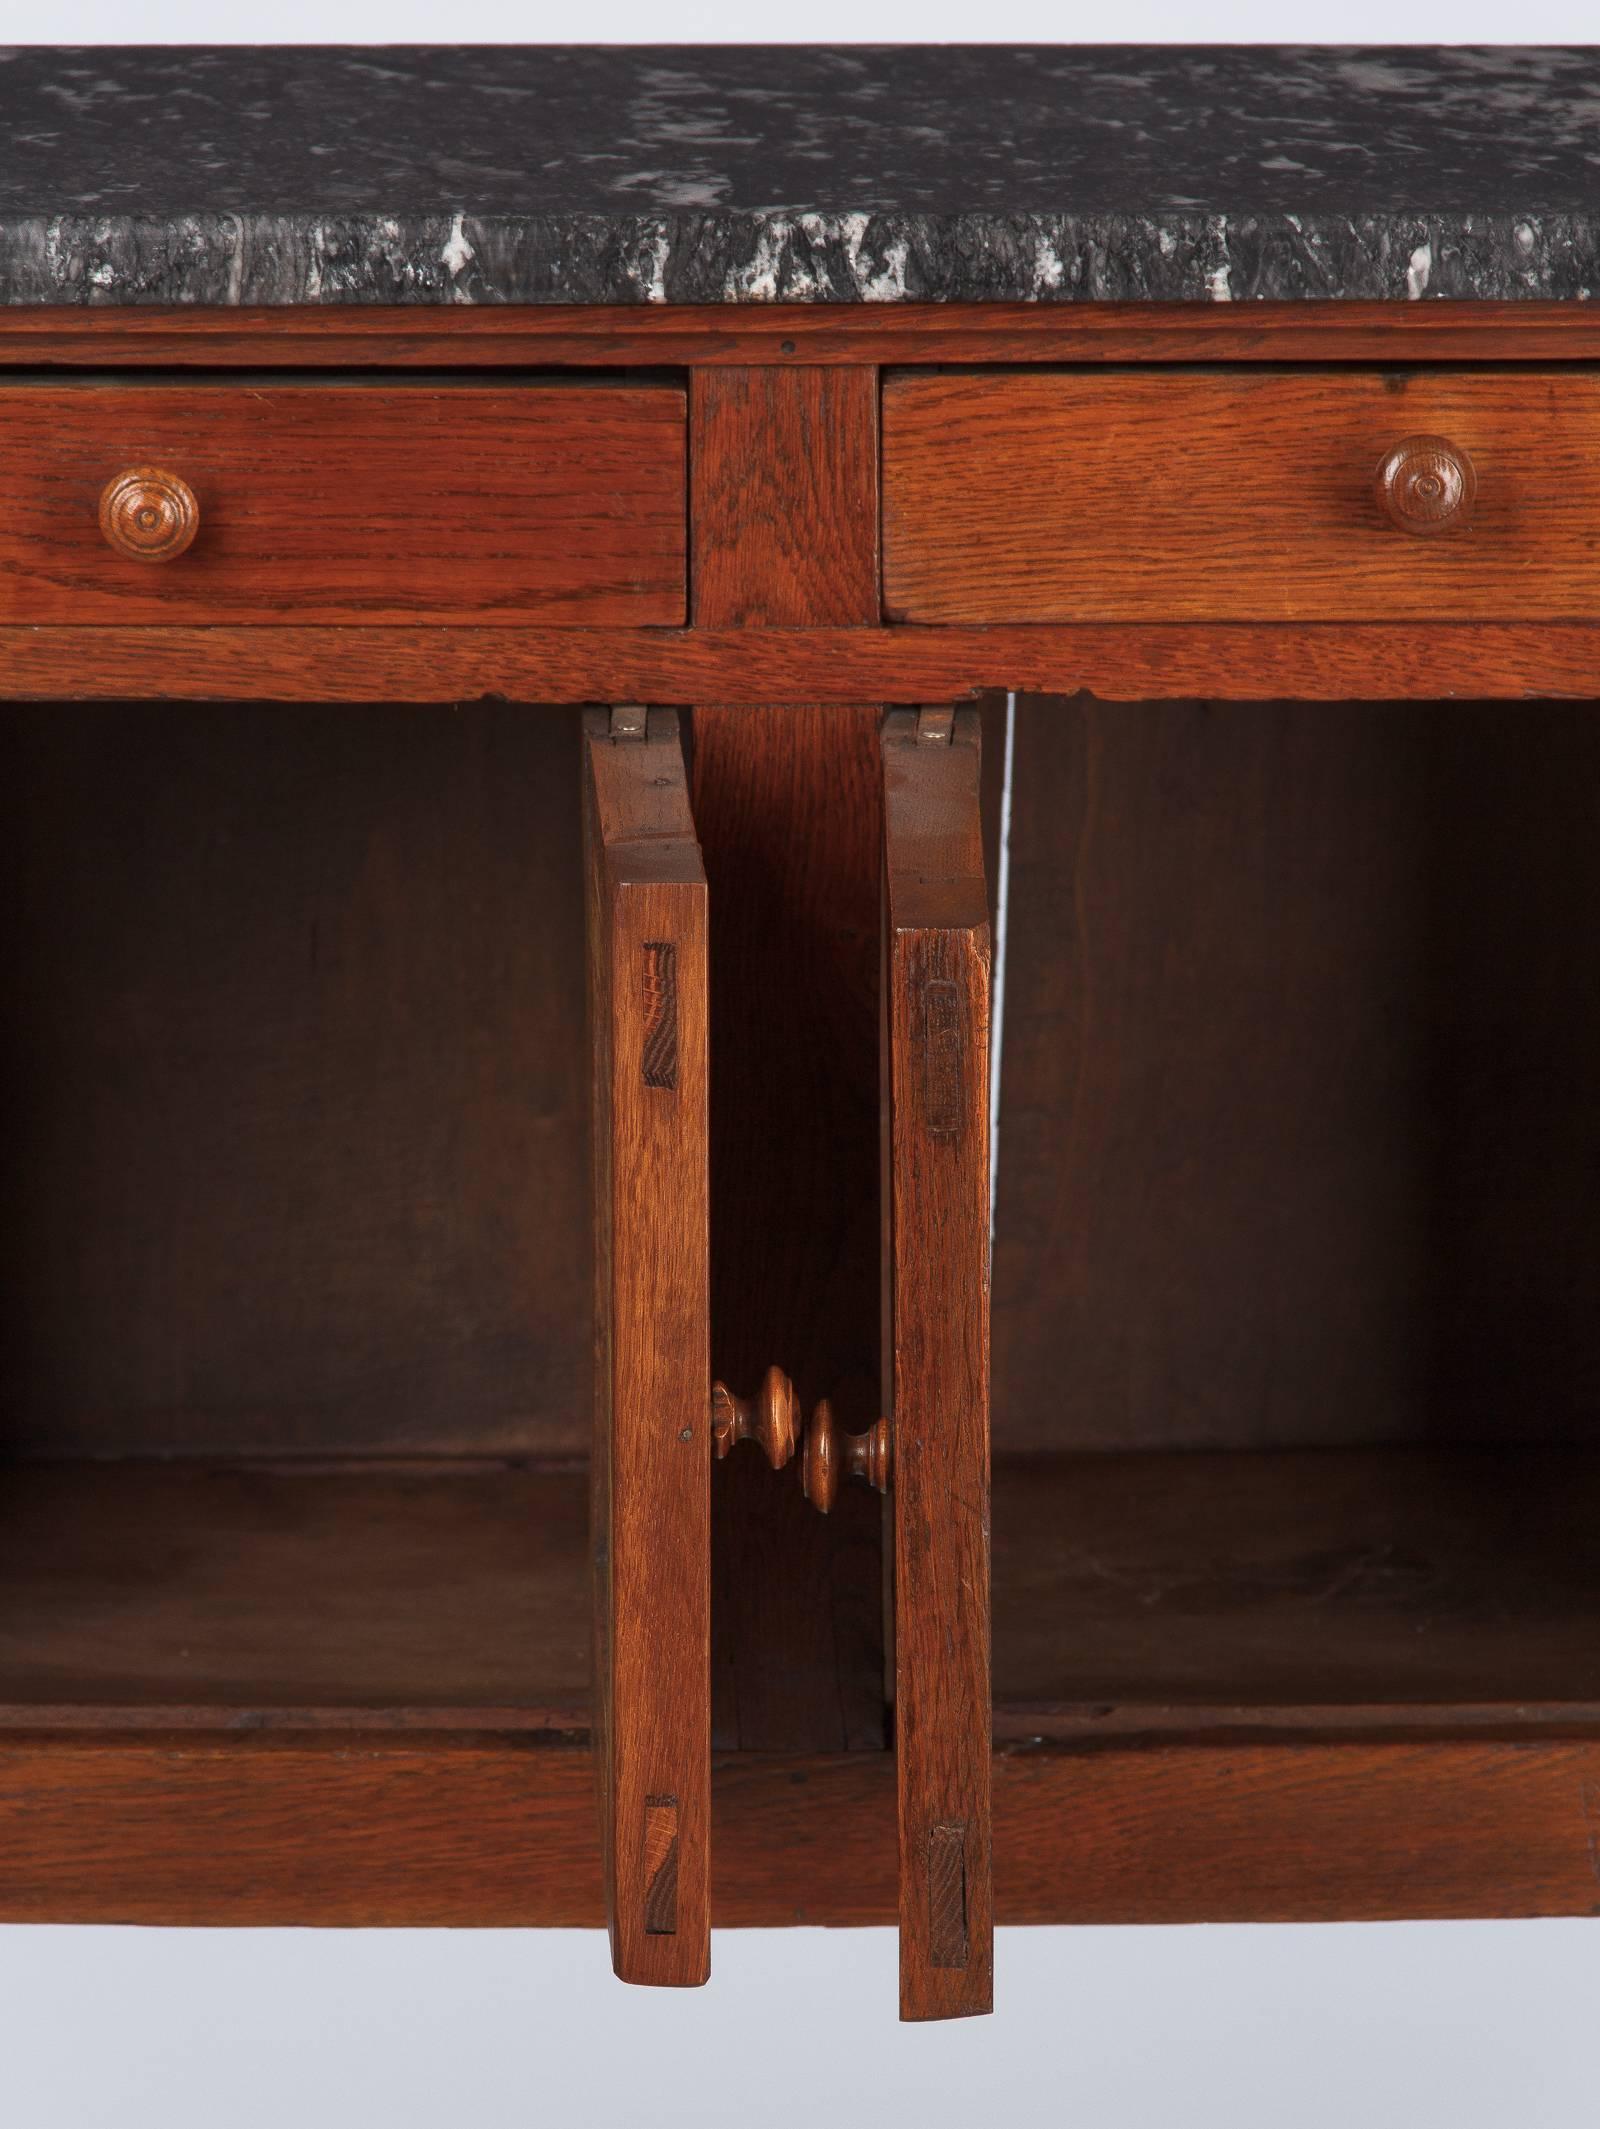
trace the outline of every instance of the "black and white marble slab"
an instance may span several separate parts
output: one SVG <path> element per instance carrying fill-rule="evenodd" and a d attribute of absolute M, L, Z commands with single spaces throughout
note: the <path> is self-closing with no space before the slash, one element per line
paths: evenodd
<path fill-rule="evenodd" d="M 703 303 L 1589 297 L 1600 288 L 1600 49 L 1221 47 L 568 47 L 23 48 L 0 51 L 0 302 L 15 304 Z"/>

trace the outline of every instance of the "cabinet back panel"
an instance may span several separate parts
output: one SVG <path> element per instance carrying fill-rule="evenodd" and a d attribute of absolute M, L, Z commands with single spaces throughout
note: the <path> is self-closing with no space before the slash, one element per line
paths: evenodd
<path fill-rule="evenodd" d="M 1600 721 L 1589 705 L 1099 705 L 1083 699 L 1018 704 L 994 1299 L 994 1435 L 998 1450 L 1600 1438 Z"/>
<path fill-rule="evenodd" d="M 583 948 L 575 712 L 486 704 L 452 707 L 110 704 L 66 709 L 12 705 L 0 727 L 0 1148 L 0 1447 L 12 1454 L 459 1452 L 581 1450 L 589 1430 L 590 1329 Z"/>

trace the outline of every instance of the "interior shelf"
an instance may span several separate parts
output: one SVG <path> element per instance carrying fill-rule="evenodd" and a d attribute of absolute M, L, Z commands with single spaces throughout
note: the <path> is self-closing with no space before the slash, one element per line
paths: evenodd
<path fill-rule="evenodd" d="M 582 1465 L 261 1465 L 133 1461 L 11 1466 L 0 1477 L 0 1724 L 241 1727 L 434 1727 L 588 1734 L 590 1612 L 586 1472 Z"/>
<path fill-rule="evenodd" d="M 1391 1448 L 1034 1456 L 997 1464 L 993 1505 L 995 1690 L 998 1736 L 1060 1738 L 1119 1731 L 1186 1733 L 1232 1726 L 1380 1730 L 1600 1724 L 1600 1562 L 1591 1538 L 1600 1501 L 1600 1454 L 1588 1449 Z"/>
<path fill-rule="evenodd" d="M 1000 1743 L 1278 1731 L 1579 1731 L 1600 1726 L 1600 1564 L 1590 1536 L 1600 1513 L 1600 1452 L 1449 1447 L 1027 1456 L 996 1462 L 993 1505 L 995 1726 Z M 10 1465 L 0 1477 L 0 1724 L 14 1728 L 412 1729 L 511 1731 L 582 1740 L 589 1728 L 590 1576 L 583 1464 L 490 1461 L 272 1464 L 142 1460 Z"/>

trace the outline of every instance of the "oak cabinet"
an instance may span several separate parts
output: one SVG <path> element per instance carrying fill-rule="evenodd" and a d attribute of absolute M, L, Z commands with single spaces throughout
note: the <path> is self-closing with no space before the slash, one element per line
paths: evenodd
<path fill-rule="evenodd" d="M 731 327 L 667 307 L 626 327 L 606 311 L 342 319 L 311 379 L 303 312 L 145 323 L 0 312 L 0 456 L 14 503 L 0 537 L 7 1116 L 0 1585 L 0 1918 L 187 1922 L 600 1924 L 628 1980 L 703 1981 L 716 1925 L 899 1921 L 907 2017 L 987 2010 L 994 1923 L 1592 1912 L 1600 1587 L 1583 1533 L 1596 1483 L 1600 1004 L 1586 917 L 1596 898 L 1590 322 L 1484 305 L 1367 312 L 1354 360 L 1317 367 L 1290 305 L 1231 328 L 1187 308 L 1079 325 L 1072 366 L 1041 316 L 796 314 Z"/>

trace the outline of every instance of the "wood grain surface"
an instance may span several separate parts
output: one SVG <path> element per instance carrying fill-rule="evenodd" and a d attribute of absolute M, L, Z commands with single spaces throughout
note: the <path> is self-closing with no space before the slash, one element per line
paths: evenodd
<path fill-rule="evenodd" d="M 878 620 L 878 383 L 876 370 L 808 368 L 790 370 L 712 369 L 691 373 L 695 465 L 691 529 L 696 620 L 721 628 L 872 624 Z"/>
<path fill-rule="evenodd" d="M 0 1475 L 0 1727 L 207 1730 L 480 1728 L 582 1740 L 589 1734 L 591 1593 L 586 1539 L 587 1476 L 579 1460 L 524 1465 L 492 1459 L 198 1460 L 131 1458 L 7 1466 Z"/>
<path fill-rule="evenodd" d="M 990 921 L 981 842 L 979 712 L 969 708 L 936 719 L 892 711 L 883 724 L 885 920 L 885 1139 L 887 1162 L 885 1396 L 893 1422 L 895 1737 L 899 1804 L 901 2017 L 922 2020 L 988 2012 L 993 2006 L 990 1824 L 989 1415 L 989 1151 Z"/>
<path fill-rule="evenodd" d="M 588 1443 L 591 1361 L 579 736 L 575 710 L 479 703 L 439 708 L 109 704 L 12 709 L 0 724 L 0 958 L 9 1005 L 1 1023 L 0 1442 L 7 1456 L 579 1453 Z"/>
<path fill-rule="evenodd" d="M 901 1923 L 905 2015 L 987 2009 L 993 1924 L 1600 1914 L 1600 1582 L 1590 1570 L 1600 1359 L 1593 1222 L 1600 989 L 1590 980 L 1600 477 L 1590 446 L 1600 321 L 1580 305 L 872 307 L 603 312 L 0 313 L 0 452 L 14 505 L 0 534 L 0 695 L 15 701 L 0 748 L 6 1189 L 0 1256 L 0 1920 L 597 1926 L 630 1979 L 704 1980 L 710 1924 Z M 1019 706 L 996 1333 L 996 1707 L 988 1704 L 987 912 L 972 719 L 938 742 L 879 709 L 1010 688 L 1051 698 Z M 893 1403 L 894 1742 L 886 1753 L 881 1506 L 853 1485 L 823 1519 L 747 1445 L 709 1480 L 712 1365 L 745 1394 L 774 1360 L 854 1434 Z M 1471 529 L 1425 542 L 1386 528 L 1370 487 L 1384 450 L 1417 432 L 1450 438 L 1478 480 Z M 199 536 L 161 569 L 113 555 L 95 525 L 106 480 L 153 464 L 193 487 Z M 597 1265 L 586 1262 L 579 816 L 588 816 Z M 668 711 L 632 741 L 540 702 L 699 703 L 689 771 Z M 878 557 L 879 364 L 929 366 L 886 382 L 886 575 Z M 601 1304 L 593 1468 L 582 1472 L 594 1288 Z M 654 379 L 537 377 L 533 365 L 658 366 Z M 880 1150 L 879 1004 L 891 1113 Z"/>
<path fill-rule="evenodd" d="M 585 713 L 585 793 L 593 1101 L 596 1353 L 591 1528 L 595 1565 L 594 1733 L 612 1960 L 624 1980 L 695 1986 L 709 1974 L 710 1714 L 709 1341 L 707 897 L 675 712 L 652 711 L 640 736 L 614 736 L 606 710 Z"/>
<path fill-rule="evenodd" d="M 1600 1581 L 1584 1536 L 1600 1503 L 1600 1465 L 1593 1450 L 1440 1447 L 999 1457 L 993 1473 L 995 1738 L 1084 1742 L 1352 1735 L 1536 1737 L 1600 1731 Z M 216 1733 L 477 1731 L 579 1742 L 590 1731 L 590 1577 L 585 1537 L 587 1476 L 580 1463 L 363 1459 L 258 1462 L 132 1459 L 10 1466 L 0 1487 L 0 1731 Z"/>
<path fill-rule="evenodd" d="M 467 1735 L 439 1739 L 10 1740 L 0 1744 L 0 1920 L 174 1925 L 598 1927 L 604 1913 L 589 1750 Z M 1225 1743 L 1003 1751 L 994 1760 L 996 1905 L 1001 1924 L 1378 1920 L 1600 1914 L 1594 1826 L 1600 1815 L 1600 1741 L 1551 1739 L 1535 1744 L 1492 1741 Z M 893 1772 L 885 1753 L 829 1756 L 730 1755 L 713 1768 L 717 1839 L 711 1906 L 718 1926 L 885 1925 L 897 1913 Z"/>
<path fill-rule="evenodd" d="M 1200 696 L 1272 701 L 1292 694 L 1306 701 L 1592 698 L 1600 693 L 1600 628 L 1591 623 L 1431 623 L 1421 624 L 1050 624 L 983 627 L 567 629 L 0 627 L 0 697 L 62 701 L 125 699 L 441 702 L 495 693 L 514 701 L 642 700 L 783 706 L 948 700 L 1004 689 L 1060 695 L 1085 690 L 1118 703 Z"/>
<path fill-rule="evenodd" d="M 994 1478 L 994 1622 L 996 1734 L 1003 1738 L 1201 1737 L 1214 1732 L 1449 1734 L 1473 1727 L 1519 1737 L 1600 1725 L 1600 1573 L 1585 1535 L 1600 1504 L 1600 1458 L 1593 1447 L 1493 1449 L 1434 1444 L 1414 1447 L 1035 1455 L 997 1459 Z"/>
<path fill-rule="evenodd" d="M 111 622 L 268 623 L 475 622 L 518 617 L 549 622 L 675 624 L 685 619 L 684 393 L 674 386 L 402 380 L 313 382 L 263 378 L 245 380 L 0 382 L 0 466 L 11 501 L 0 529 L 0 621 L 49 624 Z M 190 550 L 157 570 L 114 553 L 97 524 L 101 490 L 119 473 L 149 464 L 182 479 L 198 499 L 200 529 Z"/>
<path fill-rule="evenodd" d="M 848 707 L 786 710 L 700 710 L 695 713 L 694 803 L 712 895 L 712 1038 L 716 1069 L 712 1146 L 714 1373 L 740 1395 L 750 1395 L 778 1356 L 807 1410 L 825 1396 L 855 1429 L 878 1415 L 878 1126 L 876 1086 L 878 794 L 876 717 Z M 808 1507 L 792 1473 L 776 1477 L 758 1448 L 743 1447 L 713 1472 L 716 1740 L 759 1750 L 881 1749 L 885 1740 L 880 1504 L 853 1487 L 825 1519 Z"/>
<path fill-rule="evenodd" d="M 733 372 L 696 380 L 690 403 L 695 620 L 730 644 L 725 686 L 700 697 L 694 720 L 694 803 L 712 895 L 712 1038 L 717 1070 L 712 1135 L 714 1373 L 739 1395 L 750 1395 L 774 1362 L 792 1378 L 806 1411 L 825 1396 L 852 1431 L 879 1416 L 877 1023 L 880 802 L 876 709 L 856 703 L 766 708 L 743 647 L 807 622 L 854 631 L 877 611 L 876 535 L 859 524 L 876 459 L 876 396 L 869 379 Z M 886 1744 L 881 1504 L 855 1487 L 825 1519 L 747 1447 L 714 1472 L 714 1700 L 717 1743 L 767 1751 L 881 1749 Z"/>
<path fill-rule="evenodd" d="M 1232 705 L 1206 701 L 1124 708 L 1039 701 L 1018 707 L 995 1291 L 996 1439 L 1004 1450 L 1596 1439 L 1600 1407 L 1600 1243 L 1588 1184 L 1600 1162 L 1600 958 L 1584 914 L 1600 902 L 1592 795 L 1600 785 L 1600 728 L 1590 707 Z"/>
<path fill-rule="evenodd" d="M 1199 371 L 891 376 L 884 390 L 884 599 L 890 618 L 925 623 L 1215 619 L 1240 621 L 1596 619 L 1600 605 L 1592 552 L 1600 529 L 1600 467 L 1589 442 L 1600 407 L 1600 380 L 1563 371 L 1395 370 Z M 1447 539 L 1417 540 L 1397 531 L 1372 497 L 1377 466 L 1394 444 L 1423 431 L 1463 449 L 1477 470 L 1477 500 L 1468 529 Z"/>
<path fill-rule="evenodd" d="M 1600 353 L 1600 320 L 1585 302 L 1459 301 L 1176 302 L 811 304 L 444 307 L 378 305 L 263 308 L 17 306 L 0 313 L 0 363 L 16 366 L 307 366 L 450 367 L 839 364 L 1233 362 L 1593 361 Z"/>

